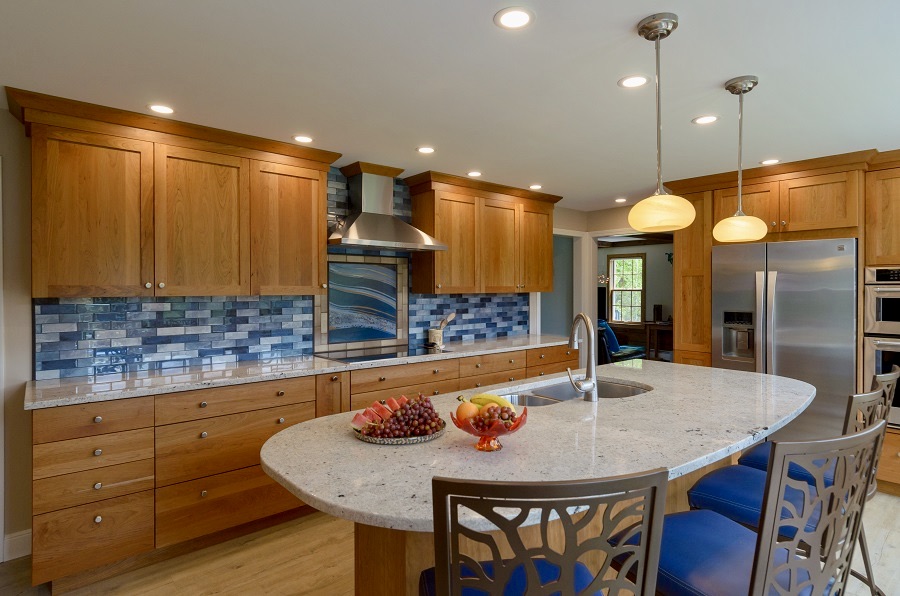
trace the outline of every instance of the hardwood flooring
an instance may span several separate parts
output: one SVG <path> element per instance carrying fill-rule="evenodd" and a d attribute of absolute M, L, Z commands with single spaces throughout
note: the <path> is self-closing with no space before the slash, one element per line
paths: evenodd
<path fill-rule="evenodd" d="M 72 592 L 79 596 L 103 594 L 136 596 L 213 595 L 291 595 L 336 596 L 353 594 L 354 578 L 353 551 L 353 523 L 315 512 L 287 523 L 112 578 Z M 900 594 L 900 501 L 900 497 L 879 493 L 866 507 L 865 522 L 879 586 L 888 594 Z M 48 585 L 30 587 L 30 556 L 0 564 L 0 594 L 36 596 L 51 594 Z M 846 596 L 865 596 L 870 593 L 864 585 L 851 578 Z M 858 553 L 854 568 L 863 569 Z"/>

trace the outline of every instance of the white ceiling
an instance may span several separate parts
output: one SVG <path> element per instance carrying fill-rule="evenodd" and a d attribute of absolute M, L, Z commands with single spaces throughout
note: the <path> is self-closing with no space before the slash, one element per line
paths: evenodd
<path fill-rule="evenodd" d="M 745 165 L 773 156 L 788 161 L 871 148 L 886 150 L 900 147 L 900 37 L 893 29 L 900 20 L 898 0 L 689 0 L 602 2 L 595 0 L 273 0 L 80 0 L 76 2 L 0 0 L 0 84 L 141 112 L 150 101 L 172 104 L 180 120 L 282 140 L 304 132 L 314 137 L 316 147 L 342 152 L 341 166 L 359 159 L 404 168 L 406 176 L 430 169 L 459 175 L 478 168 L 485 180 L 521 187 L 540 181 L 546 192 L 565 196 L 562 206 L 588 211 L 616 206 L 612 199 L 625 195 L 630 205 L 656 187 L 653 85 L 629 91 L 615 84 L 623 75 L 654 72 L 653 44 L 636 35 L 636 22 L 655 11 L 678 13 L 680 26 L 663 44 L 663 179 L 676 179 L 736 169 L 737 99 L 722 89 L 725 79 L 755 73 L 761 82 L 745 101 Z M 499 30 L 491 20 L 497 9 L 518 4 L 532 8 L 537 19 L 526 31 Z M 704 128 L 690 123 L 692 117 L 709 113 L 720 116 L 719 122 Z M 415 148 L 428 143 L 437 148 L 431 157 L 415 153 Z"/>

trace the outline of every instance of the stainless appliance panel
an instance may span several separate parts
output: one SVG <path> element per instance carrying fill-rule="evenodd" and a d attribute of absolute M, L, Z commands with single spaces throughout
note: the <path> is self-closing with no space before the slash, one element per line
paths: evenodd
<path fill-rule="evenodd" d="M 749 371 L 762 370 L 761 347 L 765 340 L 762 313 L 758 305 L 764 284 L 758 281 L 765 269 L 765 244 L 741 244 L 737 245 L 722 245 L 713 247 L 712 264 L 712 365 L 716 367 Z"/>
<path fill-rule="evenodd" d="M 900 338 L 888 337 L 865 337 L 863 344 L 863 379 L 872 379 L 874 375 L 890 372 L 894 365 L 900 366 Z M 900 427 L 900 390 L 895 395 L 891 410 L 889 413 L 888 422 L 890 426 Z"/>
<path fill-rule="evenodd" d="M 865 286 L 864 323 L 864 333 L 900 335 L 900 285 L 889 285 L 875 284 Z"/>
<path fill-rule="evenodd" d="M 841 435 L 848 396 L 856 390 L 857 283 L 856 239 L 838 239 L 772 243 L 767 244 L 767 266 L 769 274 L 769 291 L 773 296 L 769 315 L 771 319 L 770 356 L 772 365 L 767 369 L 768 373 L 802 380 L 815 386 L 817 393 L 813 403 L 798 417 L 777 434 L 777 439 L 801 440 Z"/>

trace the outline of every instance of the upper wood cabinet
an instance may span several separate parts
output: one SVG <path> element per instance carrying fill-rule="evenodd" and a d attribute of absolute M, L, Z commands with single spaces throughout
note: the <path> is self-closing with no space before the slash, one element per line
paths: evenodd
<path fill-rule="evenodd" d="M 32 285 L 34 297 L 153 295 L 153 290 L 144 286 L 153 280 L 153 144 L 144 141 L 33 124 L 32 131 L 33 178 L 32 239 L 33 270 Z"/>
<path fill-rule="evenodd" d="M 244 158 L 157 144 L 155 156 L 155 219 L 157 295 L 248 295 L 250 290 L 250 161 Z"/>
<path fill-rule="evenodd" d="M 764 221 L 768 227 L 770 233 L 780 231 L 779 216 L 779 186 L 777 182 L 744 185 L 742 189 L 742 205 L 743 211 L 746 215 L 758 217 Z M 738 204 L 736 187 L 717 190 L 713 194 L 713 227 L 720 221 L 736 214 Z"/>
<path fill-rule="evenodd" d="M 553 204 L 562 197 L 492 184 L 434 172 L 425 172 L 407 179 L 413 199 L 413 224 L 449 246 L 447 251 L 413 254 L 413 292 L 430 294 L 535 292 L 552 290 L 553 270 Z"/>
<path fill-rule="evenodd" d="M 865 211 L 866 249 L 866 265 L 900 265 L 900 167 L 866 173 L 866 207 Z"/>
<path fill-rule="evenodd" d="M 298 295 L 318 293 L 321 287 L 320 279 L 324 272 L 327 250 L 320 221 L 326 217 L 326 196 L 327 174 L 316 170 L 253 160 L 250 164 L 251 190 L 251 292 L 255 295 Z"/>
<path fill-rule="evenodd" d="M 782 232 L 817 230 L 837 228 L 856 227 L 859 223 L 860 188 L 862 180 L 859 170 L 788 179 L 779 182 L 779 222 Z"/>

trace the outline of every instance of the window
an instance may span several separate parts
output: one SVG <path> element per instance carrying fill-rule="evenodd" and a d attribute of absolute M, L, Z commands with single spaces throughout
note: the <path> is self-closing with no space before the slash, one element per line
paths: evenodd
<path fill-rule="evenodd" d="M 609 318 L 610 322 L 631 323 L 642 323 L 644 319 L 645 287 L 645 270 L 644 266 L 645 254 L 632 254 L 628 255 L 612 255 L 608 256 L 609 291 L 610 297 Z"/>

